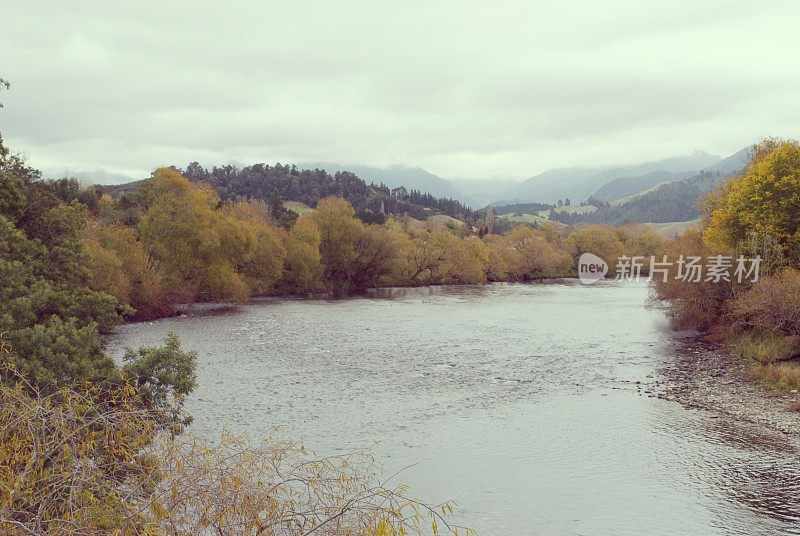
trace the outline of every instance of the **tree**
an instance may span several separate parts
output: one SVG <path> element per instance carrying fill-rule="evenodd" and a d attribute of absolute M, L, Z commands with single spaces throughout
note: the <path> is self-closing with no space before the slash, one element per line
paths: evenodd
<path fill-rule="evenodd" d="M 377 287 L 380 280 L 391 273 L 399 246 L 393 241 L 393 237 L 385 228 L 375 225 L 368 225 L 354 245 L 356 255 L 348 270 L 348 287 L 359 289 L 370 286 Z"/>
<path fill-rule="evenodd" d="M 186 398 L 196 387 L 196 352 L 185 352 L 181 350 L 179 337 L 174 333 L 168 333 L 163 346 L 134 349 L 127 347 L 124 357 L 125 364 L 121 371 L 125 380 L 137 390 L 139 402 L 149 411 L 161 427 L 182 427 L 191 423 L 192 419 L 183 409 Z"/>
<path fill-rule="evenodd" d="M 0 499 L 0 532 L 9 536 L 40 534 L 79 536 L 98 534 L 188 536 L 200 534 L 267 534 L 278 536 L 346 534 L 369 536 L 396 536 L 428 533 L 473 535 L 472 531 L 447 524 L 453 504 L 429 505 L 408 497 L 403 486 L 389 487 L 377 474 L 375 465 L 367 454 L 356 453 L 327 457 L 316 456 L 299 443 L 273 437 L 257 445 L 226 433 L 213 443 L 185 434 L 178 438 L 162 429 L 151 413 L 140 408 L 138 391 L 130 386 L 105 389 L 85 385 L 80 391 L 64 387 L 52 393 L 43 393 L 25 384 L 25 379 L 18 376 L 14 386 L 0 385 Z"/>
<path fill-rule="evenodd" d="M 521 265 L 520 253 L 512 247 L 506 236 L 494 235 L 489 234 L 482 238 L 487 248 L 486 277 L 488 281 L 505 281 L 509 279 L 511 270 L 516 266 Z"/>
<path fill-rule="evenodd" d="M 277 229 L 273 226 L 271 212 L 263 202 L 240 201 L 224 207 L 226 214 L 235 221 L 235 225 L 239 226 L 242 233 L 251 235 L 247 240 L 248 248 L 235 259 L 237 271 L 244 276 L 251 295 L 261 295 L 270 292 L 283 276 L 284 262 L 286 251 L 285 247 L 281 240 Z"/>
<path fill-rule="evenodd" d="M 135 229 L 117 223 L 105 224 L 97 220 L 91 220 L 81 234 L 82 243 L 90 270 L 89 283 L 90 288 L 113 295 L 119 303 L 129 305 L 134 309 L 133 317 L 139 319 L 150 319 L 164 316 L 172 312 L 174 300 L 159 277 L 151 268 L 145 246 L 137 240 Z"/>
<path fill-rule="evenodd" d="M 800 144 L 795 141 L 784 141 L 769 139 L 756 146 L 750 163 L 742 176 L 729 181 L 721 190 L 707 200 L 708 225 L 704 233 L 704 239 L 714 246 L 735 249 L 753 237 L 774 239 L 783 249 L 789 262 L 796 265 L 800 262 Z"/>
<path fill-rule="evenodd" d="M 734 297 L 734 289 L 730 282 L 725 281 L 713 282 L 703 280 L 691 282 L 684 280 L 689 272 L 685 268 L 683 278 L 679 277 L 679 264 L 675 261 L 669 268 L 668 278 L 654 278 L 654 286 L 657 298 L 668 304 L 668 312 L 677 328 L 706 330 L 712 327 L 719 319 L 727 306 L 727 301 Z M 670 260 L 693 257 L 704 259 L 721 254 L 730 255 L 730 251 L 712 248 L 704 241 L 700 232 L 695 230 L 689 230 L 681 236 L 667 243 L 662 253 Z"/>
<path fill-rule="evenodd" d="M 0 333 L 9 350 L 3 359 L 30 375 L 33 382 L 68 382 L 92 379 L 98 381 L 116 379 L 116 372 L 112 362 L 104 354 L 98 331 L 108 332 L 121 321 L 121 313 L 129 312 L 109 294 L 93 291 L 88 285 L 88 271 L 78 235 L 85 222 L 84 208 L 74 199 L 68 204 L 58 197 L 65 194 L 57 184 L 38 182 L 38 173 L 26 166 L 20 157 L 13 156 L 0 139 L 0 176 L 10 188 L 2 198 L 0 209 L 0 303 Z"/>
<path fill-rule="evenodd" d="M 320 231 L 320 253 L 324 270 L 324 276 L 326 283 L 334 290 L 345 290 L 350 286 L 349 275 L 350 266 L 357 258 L 356 244 L 364 231 L 364 225 L 354 217 L 355 212 L 352 206 L 344 199 L 329 197 L 320 201 L 312 215 L 313 219 Z"/>
<path fill-rule="evenodd" d="M 92 383 L 102 386 L 119 385 L 130 379 L 104 352 L 104 344 L 99 334 L 111 331 L 131 309 L 108 292 L 98 291 L 93 285 L 126 296 L 132 295 L 137 287 L 131 279 L 131 274 L 136 274 L 136 262 L 142 263 L 141 252 L 137 253 L 132 231 L 117 227 L 86 229 L 87 209 L 79 200 L 85 194 L 74 181 L 41 181 L 37 172 L 29 168 L 0 143 L 0 174 L 16 193 L 5 197 L 0 212 L 0 311 L 0 362 L 4 368 L 0 383 L 17 381 L 8 371 L 23 375 L 27 386 L 48 393 L 69 385 Z M 81 238 L 87 232 L 97 249 L 87 255 Z M 104 272 L 91 274 L 87 266 L 102 267 Z M 136 367 L 143 374 L 148 368 L 147 363 L 137 363 Z M 169 385 L 168 380 L 162 377 L 163 385 Z"/>
<path fill-rule="evenodd" d="M 286 248 L 282 286 L 285 291 L 304 294 L 318 290 L 322 285 L 322 268 L 320 252 L 321 233 L 311 214 L 307 214 L 298 218 L 286 236 L 285 240 Z"/>
<path fill-rule="evenodd" d="M 148 249 L 151 265 L 169 286 L 188 299 L 244 301 L 250 294 L 244 275 L 236 271 L 234 264 L 245 257 L 253 247 L 256 239 L 252 233 L 217 209 L 220 200 L 210 188 L 192 185 L 174 169 L 162 168 L 155 171 L 151 180 L 145 185 L 143 194 L 147 207 L 139 223 L 141 238 Z"/>
<path fill-rule="evenodd" d="M 610 272 L 613 274 L 616 269 L 617 261 L 625 252 L 624 245 L 613 228 L 599 225 L 590 225 L 580 228 L 569 235 L 567 239 L 567 246 L 572 255 L 573 263 L 584 253 L 591 253 L 600 257 L 608 264 Z"/>
<path fill-rule="evenodd" d="M 508 268 L 508 272 L 514 279 L 522 281 L 539 279 L 549 277 L 564 276 L 571 270 L 572 264 L 570 256 L 562 250 L 556 248 L 547 240 L 544 232 L 525 226 L 519 225 L 507 233 L 506 237 L 510 246 L 517 254 L 510 257 L 513 262 Z"/>

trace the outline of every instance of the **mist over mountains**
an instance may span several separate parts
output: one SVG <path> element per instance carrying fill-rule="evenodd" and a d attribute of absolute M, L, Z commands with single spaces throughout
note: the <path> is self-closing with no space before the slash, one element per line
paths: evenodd
<path fill-rule="evenodd" d="M 508 179 L 446 179 L 419 167 L 397 165 L 385 168 L 355 164 L 340 164 L 328 162 L 307 162 L 296 165 L 300 169 L 320 169 L 332 174 L 343 171 L 352 172 L 367 183 L 383 184 L 390 188 L 402 187 L 439 197 L 455 199 L 475 209 L 490 205 L 535 202 L 549 204 L 568 199 L 574 204 L 582 203 L 590 197 L 603 202 L 610 203 L 646 193 L 660 186 L 690 179 L 705 171 L 729 174 L 745 167 L 750 150 L 748 146 L 725 158 L 701 151 L 686 155 L 632 165 L 587 167 L 567 167 L 548 170 L 520 182 Z M 68 175 L 79 179 L 84 182 L 104 185 L 119 184 L 143 178 L 125 176 L 100 170 L 84 171 L 50 171 L 44 173 L 47 178 L 58 178 Z"/>
<path fill-rule="evenodd" d="M 418 190 L 424 193 L 428 193 L 437 197 L 447 197 L 464 202 L 468 201 L 465 195 L 461 192 L 449 181 L 431 173 L 419 167 L 409 167 L 396 165 L 387 168 L 359 165 L 345 165 L 333 163 L 303 163 L 296 166 L 301 169 L 320 169 L 332 174 L 343 171 L 350 171 L 368 183 L 383 184 L 391 188 L 402 186 L 409 190 Z"/>
<path fill-rule="evenodd" d="M 574 203 L 583 202 L 591 196 L 604 201 L 609 202 L 644 192 L 658 185 L 688 179 L 706 171 L 730 173 L 744 168 L 750 151 L 749 146 L 725 158 L 700 151 L 691 154 L 631 165 L 580 168 L 576 167 L 551 169 L 523 181 L 496 179 L 474 180 L 460 179 L 445 179 L 418 167 L 393 166 L 389 168 L 324 163 L 306 164 L 300 167 L 312 169 L 316 167 L 332 172 L 348 170 L 369 182 L 382 183 L 392 188 L 400 186 L 459 200 L 476 209 L 490 204 L 525 203 L 534 202 L 554 204 L 561 200 L 569 199 Z"/>

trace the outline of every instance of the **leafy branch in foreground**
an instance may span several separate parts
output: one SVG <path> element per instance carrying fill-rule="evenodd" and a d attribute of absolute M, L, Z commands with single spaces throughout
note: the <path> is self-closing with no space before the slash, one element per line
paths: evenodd
<path fill-rule="evenodd" d="M 0 532 L 16 536 L 26 534 L 90 535 L 103 534 L 141 534 L 183 536 L 208 534 L 227 535 L 324 535 L 387 536 L 410 534 L 458 534 L 460 530 L 445 519 L 454 511 L 452 502 L 432 507 L 407 496 L 405 486 L 390 486 L 391 479 L 378 479 L 373 460 L 366 453 L 320 458 L 307 451 L 301 443 L 271 438 L 256 446 L 246 439 L 225 434 L 213 444 L 187 434 L 176 436 L 165 431 L 151 412 L 141 409 L 138 392 L 130 385 L 105 391 L 85 384 L 80 392 L 65 386 L 44 395 L 10 368 L 4 374 L 17 380 L 0 383 Z"/>
<path fill-rule="evenodd" d="M 0 78 L 0 88 L 5 88 L 6 90 L 10 89 L 10 83 L 6 80 L 2 78 Z M 1 101 L 0 104 L 0 108 L 3 108 L 3 105 Z"/>

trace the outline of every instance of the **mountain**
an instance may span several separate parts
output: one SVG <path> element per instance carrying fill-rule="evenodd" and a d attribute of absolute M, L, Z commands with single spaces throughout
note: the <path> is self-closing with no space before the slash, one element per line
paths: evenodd
<path fill-rule="evenodd" d="M 419 167 L 393 166 L 386 168 L 358 165 L 345 165 L 330 163 L 305 163 L 297 166 L 301 169 L 313 170 L 317 169 L 324 170 L 333 175 L 337 172 L 348 171 L 363 179 L 368 183 L 381 184 L 394 188 L 402 186 L 409 190 L 416 190 L 424 193 L 428 193 L 436 197 L 444 197 L 458 200 L 463 202 L 467 201 L 467 197 L 446 180 Z"/>
<path fill-rule="evenodd" d="M 691 171 L 676 173 L 661 171 L 654 171 L 643 175 L 632 177 L 620 177 L 606 183 L 599 188 L 591 195 L 596 199 L 607 202 L 618 200 L 647 190 L 659 184 L 692 177 L 697 172 Z"/>
<path fill-rule="evenodd" d="M 596 211 L 583 214 L 551 213 L 551 219 L 567 224 L 599 223 L 613 225 L 620 225 L 626 223 L 666 223 L 696 220 L 700 215 L 697 205 L 700 198 L 724 182 L 732 174 L 729 172 L 706 170 L 688 179 L 669 182 L 633 196 L 621 204 L 600 206 Z"/>
<path fill-rule="evenodd" d="M 580 214 L 572 214 L 564 212 L 551 212 L 551 218 L 566 224 L 600 223 L 618 225 L 629 222 L 650 223 L 666 223 L 692 221 L 700 216 L 697 205 L 700 198 L 745 168 L 752 152 L 752 146 L 748 146 L 708 167 L 699 173 L 687 178 L 674 180 L 679 173 L 666 174 L 661 172 L 655 172 L 638 177 L 619 178 L 604 184 L 592 196 L 602 202 L 595 212 Z M 627 190 L 642 188 L 656 181 L 661 181 L 650 187 L 621 198 L 617 196 Z M 613 197 L 618 203 L 607 203 Z"/>
<path fill-rule="evenodd" d="M 559 168 L 546 171 L 520 183 L 500 196 L 502 199 L 554 203 L 561 199 L 569 198 L 573 201 L 582 201 L 604 184 L 623 177 L 639 177 L 656 172 L 664 174 L 693 174 L 721 162 L 721 157 L 700 151 L 696 151 L 690 155 L 673 157 L 662 160 L 633 165 L 584 168 Z"/>
<path fill-rule="evenodd" d="M 499 200 L 498 195 L 508 191 L 520 182 L 508 179 L 449 179 L 449 182 L 467 198 L 464 201 L 474 209 L 484 207 Z"/>
<path fill-rule="evenodd" d="M 749 160 L 753 150 L 753 145 L 743 148 L 732 155 L 707 168 L 712 171 L 718 171 L 724 173 L 730 173 L 742 170 L 745 168 Z"/>

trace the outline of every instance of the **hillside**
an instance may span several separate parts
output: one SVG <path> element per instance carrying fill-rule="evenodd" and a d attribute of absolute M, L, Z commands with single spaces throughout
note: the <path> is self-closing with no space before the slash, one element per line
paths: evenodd
<path fill-rule="evenodd" d="M 568 198 L 575 202 L 581 202 L 603 185 L 624 177 L 640 177 L 655 173 L 667 176 L 674 174 L 690 176 L 722 161 L 721 157 L 698 151 L 690 155 L 674 157 L 656 161 L 632 165 L 583 168 L 561 168 L 549 170 L 528 179 L 501 195 L 501 199 L 516 200 L 521 202 L 534 201 L 555 204 L 559 199 L 564 200 Z M 645 189 L 656 183 L 650 183 Z"/>
<path fill-rule="evenodd" d="M 297 203 L 314 208 L 321 199 L 328 196 L 337 196 L 348 200 L 363 219 L 373 220 L 382 210 L 387 214 L 401 215 L 406 214 L 418 219 L 425 219 L 436 214 L 444 214 L 463 221 L 470 221 L 477 217 L 475 213 L 459 201 L 448 198 L 438 198 L 430 194 L 412 190 L 392 192 L 387 185 L 377 186 L 368 184 L 361 178 L 350 172 L 338 172 L 332 175 L 324 170 L 301 170 L 294 166 L 257 164 L 240 168 L 229 165 L 214 167 L 209 170 L 195 162 L 181 172 L 191 181 L 210 184 L 223 201 L 243 198 L 262 200 L 273 203 L 277 195 L 280 200 Z M 104 188 L 116 198 L 133 195 L 142 180 Z"/>
<path fill-rule="evenodd" d="M 692 171 L 686 172 L 676 173 L 660 171 L 654 171 L 644 175 L 632 177 L 619 177 L 603 185 L 592 194 L 593 197 L 602 201 L 610 202 L 646 191 L 652 187 L 660 184 L 677 180 L 689 178 L 697 173 Z"/>
<path fill-rule="evenodd" d="M 614 225 L 637 222 L 661 223 L 690 221 L 699 217 L 697 206 L 699 198 L 724 181 L 730 175 L 717 171 L 706 171 L 688 179 L 671 182 L 655 187 L 644 193 L 633 196 L 623 203 L 615 205 L 607 204 L 599 207 L 596 212 L 581 214 L 573 214 L 551 211 L 550 218 L 565 224 L 598 223 Z"/>

